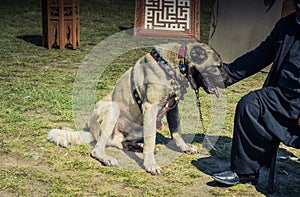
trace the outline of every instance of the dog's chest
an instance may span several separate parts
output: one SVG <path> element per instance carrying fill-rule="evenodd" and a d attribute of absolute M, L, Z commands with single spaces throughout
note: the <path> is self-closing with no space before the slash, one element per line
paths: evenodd
<path fill-rule="evenodd" d="M 180 76 L 178 77 L 173 77 L 170 81 L 170 85 L 171 91 L 170 98 L 168 100 L 170 101 L 173 97 L 176 102 L 183 99 L 184 96 L 187 92 L 186 88 L 187 89 L 189 85 L 188 86 L 188 82 L 184 77 Z"/>

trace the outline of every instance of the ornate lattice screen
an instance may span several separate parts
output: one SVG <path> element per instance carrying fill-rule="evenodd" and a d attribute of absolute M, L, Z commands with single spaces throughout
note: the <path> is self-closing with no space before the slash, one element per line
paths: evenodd
<path fill-rule="evenodd" d="M 135 0 L 135 12 L 134 35 L 137 36 L 160 37 L 168 38 L 187 39 L 193 39 L 200 40 L 200 0 Z"/>

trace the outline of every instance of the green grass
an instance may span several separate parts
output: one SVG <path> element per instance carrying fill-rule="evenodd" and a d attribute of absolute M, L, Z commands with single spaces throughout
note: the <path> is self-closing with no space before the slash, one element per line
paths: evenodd
<path fill-rule="evenodd" d="M 198 159 L 199 155 L 178 155 L 167 165 L 162 166 L 164 173 L 158 176 L 152 176 L 142 170 L 131 171 L 125 170 L 121 167 L 113 168 L 102 166 L 89 155 L 91 146 L 85 145 L 62 148 L 46 141 L 47 132 L 51 129 L 61 126 L 75 128 L 73 105 L 73 88 L 77 75 L 78 70 L 91 50 L 101 42 L 110 36 L 120 32 L 120 28 L 132 28 L 134 19 L 134 0 L 117 0 L 113 1 L 105 0 L 91 0 L 81 1 L 81 50 L 48 50 L 41 46 L 41 18 L 40 1 L 20 0 L 2 0 L 0 7 L 1 18 L 0 25 L 0 152 L 0 196 L 150 196 L 264 196 L 265 189 L 262 185 L 262 191 L 250 185 L 240 185 L 230 188 L 219 187 L 207 184 L 213 180 L 208 175 L 219 167 L 215 160 L 210 160 L 192 165 L 192 161 Z M 221 134 L 216 146 L 219 152 L 218 156 L 202 147 L 203 132 L 199 124 L 195 132 L 189 130 L 185 131 L 185 135 L 194 134 L 193 144 L 201 150 L 201 154 L 208 157 L 217 158 L 222 162 L 229 158 L 232 132 L 234 111 L 237 101 L 245 94 L 251 90 L 260 88 L 267 74 L 259 73 L 246 80 L 230 87 L 225 91 L 226 97 L 226 117 L 221 129 Z M 122 55 L 113 61 L 105 70 L 95 87 L 94 102 L 110 92 L 118 78 L 141 56 L 150 49 L 146 48 L 134 50 Z M 298 188 L 300 169 L 299 162 L 289 160 L 278 162 L 280 171 L 276 180 L 276 190 L 279 196 L 298 196 L 300 192 Z M 212 1 L 202 1 L 201 8 L 201 42 L 208 42 L 208 36 Z M 202 110 L 205 126 L 211 121 L 210 110 L 213 104 L 210 96 L 201 91 Z M 286 154 L 291 153 L 299 156 L 299 150 L 282 147 Z M 194 95 L 191 95 L 191 105 L 195 106 Z M 181 121 L 189 123 L 194 119 L 186 118 Z M 198 118 L 197 108 L 192 115 Z M 169 135 L 167 131 L 161 131 L 165 136 Z M 185 114 L 188 118 L 192 114 Z M 181 111 L 183 115 L 188 112 Z M 161 143 L 158 147 L 164 147 Z"/>

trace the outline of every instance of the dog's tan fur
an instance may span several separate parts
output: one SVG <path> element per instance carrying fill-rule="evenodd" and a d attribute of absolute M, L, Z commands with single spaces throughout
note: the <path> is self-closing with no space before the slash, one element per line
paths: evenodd
<path fill-rule="evenodd" d="M 157 165 L 154 156 L 156 133 L 156 122 L 158 113 L 167 105 L 173 103 L 175 98 L 173 95 L 179 92 L 173 92 L 172 81 L 149 53 L 137 61 L 135 65 L 122 76 L 117 83 L 112 93 L 97 103 L 92 115 L 90 125 L 90 132 L 75 132 L 64 129 L 54 129 L 49 132 L 47 139 L 61 146 L 66 146 L 71 143 L 75 144 L 86 143 L 96 141 L 96 144 L 92 150 L 91 155 L 102 163 L 108 166 L 115 166 L 119 164 L 116 159 L 106 154 L 105 149 L 108 146 L 113 146 L 122 149 L 125 141 L 131 141 L 135 142 L 142 139 L 144 143 L 143 150 L 143 164 L 146 171 L 152 174 L 160 174 L 162 171 L 161 167 Z M 210 77 L 216 78 L 214 83 L 222 83 L 220 77 L 219 71 L 216 67 L 221 64 L 221 60 L 218 54 L 206 44 L 198 43 L 191 43 L 187 45 L 187 54 L 190 54 L 190 50 L 195 46 L 199 46 L 205 50 L 208 58 L 199 65 L 189 61 L 189 66 L 194 66 L 198 71 L 211 75 Z M 181 86 L 181 94 L 185 94 L 185 89 L 188 85 L 188 80 L 182 75 L 178 69 L 178 52 L 181 45 L 176 43 L 170 43 L 156 46 L 156 51 L 165 59 L 175 72 Z M 179 122 L 175 131 L 170 128 L 171 135 L 175 142 L 181 151 L 193 154 L 198 152 L 196 147 L 186 144 L 181 136 Z M 142 113 L 134 98 L 132 92 L 132 79 L 134 81 L 134 85 L 142 101 Z M 177 111 L 174 116 L 179 117 Z"/>

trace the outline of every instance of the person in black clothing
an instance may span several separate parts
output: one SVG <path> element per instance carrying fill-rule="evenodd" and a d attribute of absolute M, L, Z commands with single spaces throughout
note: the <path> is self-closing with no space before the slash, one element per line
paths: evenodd
<path fill-rule="evenodd" d="M 300 64 L 300 0 L 295 0 L 294 4 L 297 11 L 279 20 L 270 34 L 257 48 L 236 59 L 233 63 L 223 65 L 220 69 L 223 74 L 225 87 L 233 84 L 251 75 L 256 73 L 272 63 L 273 63 L 270 71 L 262 89 L 253 91 L 241 98 L 236 108 L 234 123 L 234 129 L 231 153 L 231 161 L 230 170 L 215 174 L 212 176 L 215 181 L 228 185 L 233 185 L 247 181 L 257 181 L 259 174 L 260 167 L 269 165 L 272 157 L 276 154 L 280 142 L 291 147 L 300 148 Z"/>

